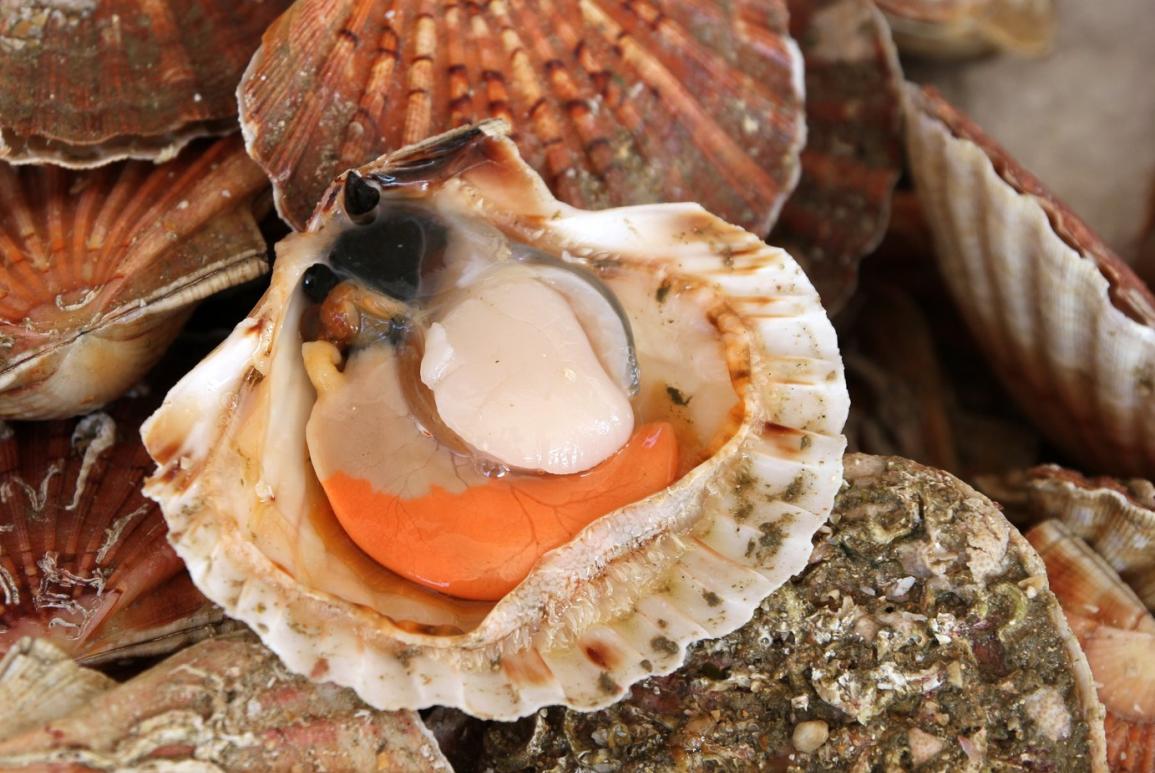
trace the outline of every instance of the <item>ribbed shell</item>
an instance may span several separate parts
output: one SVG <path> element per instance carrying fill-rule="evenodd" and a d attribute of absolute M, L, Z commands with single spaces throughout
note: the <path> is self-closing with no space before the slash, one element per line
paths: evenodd
<path fill-rule="evenodd" d="M 193 146 L 169 163 L 125 162 L 97 170 L 73 172 L 54 167 L 12 167 L 0 164 L 0 322 L 0 418 L 48 418 L 76 415 L 100 406 L 127 390 L 160 356 L 197 300 L 266 272 L 265 243 L 254 218 L 254 200 L 268 184 L 259 168 L 247 158 L 239 137 Z"/>
<path fill-rule="evenodd" d="M 301 0 L 270 28 L 239 89 L 241 118 L 250 153 L 271 175 L 281 216 L 300 230 L 330 181 L 346 169 L 448 129 L 491 116 L 508 120 L 521 153 L 562 201 L 587 209 L 665 201 L 695 201 L 727 220 L 764 236 L 798 177 L 798 153 L 805 137 L 802 107 L 802 60 L 787 32 L 784 0 L 647 0 L 635 4 L 598 0 L 491 0 L 467 4 L 456 0 Z"/>
<path fill-rule="evenodd" d="M 896 42 L 905 53 L 932 58 L 948 59 L 975 56 L 997 50 L 1004 50 L 1023 55 L 1041 55 L 1050 48 L 1057 27 L 1054 0 L 877 0 L 877 4 L 891 24 Z"/>
<path fill-rule="evenodd" d="M 451 770 L 419 716 L 410 712 L 389 713 L 372 711 L 347 690 L 327 685 L 316 685 L 287 673 L 267 649 L 245 637 L 203 642 L 178 653 L 126 683 L 104 691 L 73 711 L 59 714 L 20 735 L 0 741 L 0 765 L 5 771 L 84 770 L 261 771 L 403 771 L 407 773 L 447 773 Z M 0 695 L 5 686 L 0 672 Z"/>
<path fill-rule="evenodd" d="M 1155 477 L 1155 411 L 1151 410 L 1155 379 L 1155 296 L 1092 232 L 980 130 L 932 91 L 908 90 L 907 132 L 909 157 L 918 195 L 935 238 L 936 256 L 949 289 L 978 342 L 1009 391 L 1045 435 L 1090 469 L 1119 475 Z"/>
<path fill-rule="evenodd" d="M 379 709 L 453 705 L 481 717 L 512 718 L 555 703 L 588 709 L 613 703 L 638 679 L 677 668 L 690 642 L 727 633 L 749 620 L 761 599 L 805 565 L 812 535 L 826 519 L 839 484 L 848 400 L 834 331 L 805 275 L 785 253 L 692 205 L 654 205 L 586 213 L 557 202 L 517 153 L 501 122 L 489 122 L 400 151 L 358 171 L 386 189 L 434 197 L 457 213 L 485 220 L 515 241 L 599 265 L 616 265 L 707 288 L 710 319 L 723 336 L 731 381 L 742 401 L 741 423 L 719 451 L 663 492 L 605 515 L 568 543 L 545 555 L 522 583 L 495 605 L 459 601 L 408 587 L 353 548 L 338 528 L 308 464 L 303 428 L 313 405 L 300 357 L 301 275 L 344 223 L 337 181 L 310 222 L 311 233 L 292 236 L 280 245 L 271 290 L 228 340 L 177 385 L 142 432 L 159 468 L 146 490 L 161 503 L 173 532 L 174 545 L 204 592 L 254 628 L 291 669 L 352 687 Z"/>
<path fill-rule="evenodd" d="M 45 639 L 27 637 L 20 640 L 0 658 L 0 704 L 6 708 L 0 715 L 0 742 L 55 718 L 83 708 L 96 696 L 116 685 L 114 681 L 100 672 L 80 666 L 64 652 Z"/>
<path fill-rule="evenodd" d="M 77 659 L 93 662 L 131 654 L 166 652 L 193 638 L 196 629 L 220 619 L 220 613 L 193 587 L 179 559 L 166 540 L 167 529 L 158 507 L 139 492 L 152 464 L 139 439 L 139 423 L 157 403 L 157 399 L 137 396 L 124 398 L 104 413 L 95 413 L 78 420 L 2 425 L 0 458 L 0 653 L 25 636 L 45 637 Z"/>
<path fill-rule="evenodd" d="M 805 65 L 807 142 L 801 157 L 801 174 L 797 188 L 788 199 L 768 241 L 789 251 L 801 264 L 831 313 L 836 313 L 855 291 L 858 262 L 878 245 L 889 223 L 891 195 L 903 165 L 901 130 L 902 106 L 902 74 L 887 25 L 872 3 L 862 0 L 788 0 L 791 33 L 802 49 Z"/>
<path fill-rule="evenodd" d="M 194 137 L 232 132 L 236 125 L 235 88 L 267 25 L 289 5 L 289 0 L 77 0 L 40 2 L 6 2 L 0 6 L 0 157 L 15 163 L 50 162 L 74 168 L 93 167 L 122 158 L 169 159 Z"/>
<path fill-rule="evenodd" d="M 1108 762 L 1112 771 L 1149 771 L 1155 768 L 1155 657 L 1155 619 L 1106 562 L 1059 521 L 1045 521 L 1028 532 L 1027 537 L 1043 557 L 1053 590 L 1062 602 L 1069 621 L 1087 657 L 1102 701 L 1107 711 L 1105 722 Z"/>

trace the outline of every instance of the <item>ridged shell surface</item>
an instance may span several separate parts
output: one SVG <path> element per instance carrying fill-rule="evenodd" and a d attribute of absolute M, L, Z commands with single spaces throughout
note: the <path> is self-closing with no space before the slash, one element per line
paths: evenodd
<path fill-rule="evenodd" d="M 157 404 L 157 399 L 131 395 L 102 411 L 77 420 L 4 425 L 0 441 L 0 653 L 27 636 L 43 637 L 81 661 L 95 662 L 136 654 L 158 654 L 177 648 L 223 616 L 194 588 L 177 555 L 166 542 L 167 529 L 159 508 L 140 493 L 141 485 L 151 468 L 150 460 L 139 439 L 139 424 Z"/>
<path fill-rule="evenodd" d="M 791 33 L 802 49 L 805 65 L 807 144 L 801 155 L 801 174 L 797 188 L 790 195 L 767 241 L 788 250 L 803 266 L 831 314 L 837 313 L 855 291 L 858 262 L 878 245 L 889 223 L 891 195 L 902 169 L 902 73 L 887 25 L 874 5 L 863 0 L 788 0 Z"/>
<path fill-rule="evenodd" d="M 980 130 L 933 92 L 911 88 L 908 92 L 907 131 L 909 157 L 918 195 L 934 236 L 936 256 L 949 289 L 978 342 L 1012 396 L 1046 436 L 1093 471 L 1147 477 L 1155 476 L 1155 412 L 1150 410 L 1155 381 L 1155 301 L 1147 287 L 1072 214 Z"/>
<path fill-rule="evenodd" d="M 877 4 L 885 14 L 893 29 L 896 41 L 905 53 L 931 58 L 948 59 L 976 56 L 996 50 L 1003 50 L 1023 55 L 1041 55 L 1050 48 L 1057 26 L 1054 0 L 879 0 Z"/>
<path fill-rule="evenodd" d="M 91 167 L 126 158 L 168 160 L 194 137 L 231 132 L 236 126 L 236 86 L 266 27 L 290 4 L 286 0 L 68 0 L 36 0 L 0 4 L 0 157 L 14 163 L 48 162 L 75 168 Z"/>
<path fill-rule="evenodd" d="M 246 157 L 239 137 L 191 147 L 170 163 L 125 162 L 97 170 L 73 172 L 53 167 L 0 167 L 0 278 L 0 418 L 38 419 L 77 415 L 103 405 L 128 389 L 158 360 L 197 300 L 266 272 L 265 245 L 254 216 L 254 200 L 267 186 L 261 170 Z"/>
<path fill-rule="evenodd" d="M 251 626 L 292 670 L 351 686 L 378 708 L 457 706 L 478 717 L 513 718 L 554 703 L 589 709 L 615 702 L 640 678 L 678 668 L 690 642 L 730 632 L 749 620 L 760 600 L 805 565 L 814 531 L 825 521 L 839 485 L 848 400 L 834 332 L 810 283 L 786 253 L 690 204 L 645 206 L 587 212 L 559 203 L 517 153 L 501 122 L 488 122 L 402 150 L 357 171 L 389 196 L 411 196 L 483 221 L 508 237 L 554 255 L 566 254 L 600 272 L 636 272 L 654 283 L 631 315 L 690 294 L 706 303 L 725 350 L 724 379 L 738 397 L 730 438 L 667 489 L 598 518 L 569 542 L 544 555 L 519 585 L 495 603 L 463 601 L 416 588 L 355 550 L 339 528 L 308 463 L 303 429 L 314 399 L 301 362 L 302 273 L 327 249 L 332 229 L 345 228 L 338 182 L 327 193 L 307 232 L 282 241 L 270 292 L 222 345 L 177 385 L 144 429 L 145 443 L 160 466 L 145 491 L 160 502 L 172 529 L 172 542 L 204 592 Z"/>
<path fill-rule="evenodd" d="M 301 0 L 270 28 L 239 89 L 241 117 L 250 152 L 272 178 L 279 213 L 300 230 L 329 182 L 344 170 L 440 132 L 490 116 L 507 120 L 522 154 L 562 201 L 587 209 L 666 201 L 696 201 L 725 219 L 764 236 L 798 177 L 798 154 L 804 141 L 802 59 L 788 32 L 783 0 L 725 3 L 714 0 L 648 0 L 637 4 L 594 0 L 491 0 L 468 4 L 453 0 Z"/>

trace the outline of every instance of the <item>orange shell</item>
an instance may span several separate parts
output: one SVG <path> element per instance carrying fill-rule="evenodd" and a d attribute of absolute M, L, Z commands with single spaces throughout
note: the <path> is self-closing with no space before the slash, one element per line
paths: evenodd
<path fill-rule="evenodd" d="M 664 201 L 695 201 L 731 222 L 765 235 L 798 177 L 798 152 L 804 140 L 801 55 L 787 33 L 784 0 L 650 0 L 629 4 L 596 0 L 531 0 L 473 3 L 437 0 L 400 4 L 387 0 L 300 0 L 268 30 L 239 90 L 241 118 L 250 153 L 271 175 L 280 215 L 300 231 L 329 182 L 341 172 L 403 146 L 488 116 L 507 119 L 522 154 L 562 201 L 587 209 Z"/>
<path fill-rule="evenodd" d="M 891 195 L 902 169 L 902 73 L 887 25 L 873 5 L 865 0 L 788 0 L 791 34 L 800 42 L 805 62 L 807 144 L 801 156 L 801 176 L 797 188 L 788 199 L 768 241 L 789 251 L 802 265 L 831 314 L 838 312 L 855 290 L 858 262 L 880 243 L 890 218 Z"/>
<path fill-rule="evenodd" d="M 0 425 L 0 603 L 0 655 L 24 636 L 46 637 L 73 657 L 92 662 L 135 654 L 154 654 L 174 649 L 195 637 L 195 630 L 221 619 L 221 613 L 194 588 L 179 558 L 166 541 L 167 529 L 158 507 L 139 492 L 152 464 L 139 439 L 139 425 L 162 395 L 125 397 L 104 413 L 95 413 L 78 420 Z"/>
<path fill-rule="evenodd" d="M 187 149 L 177 160 L 159 166 L 144 162 L 127 162 L 87 172 L 71 172 L 52 167 L 0 167 L 0 333 L 0 418 L 49 418 L 76 415 L 100 406 L 127 390 L 161 355 L 196 300 L 265 272 L 265 244 L 253 215 L 254 198 L 266 188 L 264 174 L 246 157 L 239 137 Z"/>
<path fill-rule="evenodd" d="M 92 167 L 123 158 L 169 159 L 193 137 L 231 132 L 236 126 L 235 87 L 266 26 L 289 5 L 288 0 L 198 0 L 194 2 L 167 0 L 72 0 L 68 2 L 4 3 L 0 8 L 0 157 L 15 163 L 50 162 L 74 168 Z"/>

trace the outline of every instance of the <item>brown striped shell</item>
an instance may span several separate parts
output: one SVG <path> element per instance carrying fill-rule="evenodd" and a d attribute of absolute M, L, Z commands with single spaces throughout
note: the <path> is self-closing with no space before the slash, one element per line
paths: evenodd
<path fill-rule="evenodd" d="M 468 4 L 453 0 L 301 0 L 270 28 L 239 89 L 241 118 L 250 153 L 270 173 L 280 215 L 300 231 L 327 184 L 342 171 L 434 134 L 486 117 L 505 118 L 523 155 L 562 201 L 587 209 L 666 201 L 695 201 L 729 221 L 764 235 L 797 180 L 799 151 L 804 139 L 801 56 L 787 33 L 784 0 L 651 0 L 629 4 L 596 0 L 492 0 Z"/>
<path fill-rule="evenodd" d="M 1060 522 L 1051 520 L 1034 527 L 1026 536 L 1039 552 L 1046 564 L 1051 587 L 1062 603 L 1069 622 L 1087 656 L 1101 700 L 1106 709 L 1105 725 L 1108 763 L 1112 771 L 1149 771 L 1155 768 L 1155 645 L 1155 620 L 1140 600 L 1101 557 Z"/>
<path fill-rule="evenodd" d="M 196 302 L 224 288 L 265 273 L 265 244 L 254 217 L 255 199 L 266 189 L 264 174 L 246 157 L 239 136 L 191 147 L 173 161 L 160 165 L 137 161 L 77 173 L 53 167 L 0 167 L 0 335 L 0 418 L 49 418 L 76 415 L 103 405 L 128 389 L 161 355 Z"/>
<path fill-rule="evenodd" d="M 906 126 L 910 164 L 919 198 L 935 238 L 936 256 L 948 287 L 975 337 L 1010 393 L 1043 433 L 1068 454 L 1096 472 L 1149 477 L 1155 475 L 1155 413 L 1150 408 L 1155 385 L 1155 296 L 1086 226 L 980 130 L 933 91 L 908 90 Z"/>
<path fill-rule="evenodd" d="M 795 255 L 819 292 L 828 311 L 837 314 L 855 290 L 858 262 L 876 247 L 884 235 L 890 215 L 891 195 L 902 169 L 902 72 L 885 21 L 868 0 L 788 0 L 791 33 L 802 49 L 805 66 L 807 142 L 801 156 L 801 177 L 767 240 Z"/>
<path fill-rule="evenodd" d="M 290 4 L 287 0 L 67 0 L 0 3 L 0 157 L 14 163 L 49 162 L 75 168 L 91 167 L 126 158 L 169 159 L 194 137 L 232 132 L 236 125 L 235 87 L 266 26 Z"/>
<path fill-rule="evenodd" d="M 1041 55 L 1050 48 L 1057 24 L 1054 0 L 878 0 L 877 4 L 891 24 L 897 43 L 904 52 L 921 56 L 946 59 L 975 56 L 997 50 L 1004 50 L 1025 55 Z"/>
<path fill-rule="evenodd" d="M 70 655 L 90 663 L 128 655 L 167 652 L 194 638 L 197 630 L 221 619 L 221 613 L 194 588 L 180 560 L 166 541 L 167 529 L 158 507 L 139 492 L 152 464 L 139 439 L 139 423 L 156 406 L 159 396 L 127 396 L 108 409 L 77 420 L 0 425 L 0 654 L 24 636 L 46 637 Z"/>

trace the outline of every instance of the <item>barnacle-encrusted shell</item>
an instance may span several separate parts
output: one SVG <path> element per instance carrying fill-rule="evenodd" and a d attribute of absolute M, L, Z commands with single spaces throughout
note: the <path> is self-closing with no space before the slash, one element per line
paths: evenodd
<path fill-rule="evenodd" d="M 830 313 L 837 313 L 855 290 L 858 262 L 878 245 L 889 222 L 891 195 L 902 168 L 902 74 L 886 23 L 868 0 L 788 0 L 791 33 L 801 46 L 805 63 L 807 142 L 801 156 L 801 174 L 798 185 L 787 201 L 768 241 L 789 251 L 803 266 Z"/>
<path fill-rule="evenodd" d="M 250 152 L 272 178 L 279 213 L 300 230 L 322 192 L 340 172 L 432 135 L 488 116 L 508 120 L 521 153 L 562 201 L 588 209 L 665 201 L 697 201 L 726 220 L 764 235 L 798 178 L 798 154 L 806 136 L 802 112 L 802 59 L 788 32 L 784 0 L 650 0 L 640 3 L 574 0 L 396 3 L 392 0 L 301 0 L 270 28 L 239 89 L 241 117 Z"/>
<path fill-rule="evenodd" d="M 1155 620 L 1142 603 L 1104 560 L 1060 522 L 1052 520 L 1043 522 L 1028 532 L 1027 537 L 1039 551 L 1045 561 L 1052 588 L 1062 603 L 1068 619 L 1085 653 L 1106 712 L 1105 725 L 1108 762 L 1112 771 L 1148 771 L 1155 768 L 1155 658 Z"/>
<path fill-rule="evenodd" d="M 1074 216 L 969 121 L 931 91 L 908 90 L 907 132 L 910 162 L 918 193 L 935 237 L 936 254 L 949 289 L 1003 383 L 1043 433 L 1072 456 L 1097 471 L 1151 477 L 1155 474 L 1155 411 L 1150 410 L 1155 384 L 1155 299 L 1143 283 Z"/>
<path fill-rule="evenodd" d="M 1054 0 L 878 0 L 878 5 L 885 14 L 892 27 L 896 41 L 905 53 L 935 58 L 954 58 L 974 56 L 1000 49 L 1026 55 L 1041 55 L 1049 49 L 1057 27 Z"/>
<path fill-rule="evenodd" d="M 341 532 L 308 462 L 304 429 L 314 398 L 301 361 L 301 275 L 347 221 L 337 209 L 341 184 L 327 192 L 308 232 L 282 242 L 270 292 L 221 347 L 177 385 L 144 430 L 146 445 L 161 466 L 146 490 L 163 505 L 176 549 L 205 593 L 255 628 L 291 669 L 351 686 L 378 708 L 456 705 L 478 716 L 514 718 L 551 703 L 590 708 L 610 704 L 638 679 L 677 668 L 689 642 L 730 632 L 748 620 L 762 598 L 805 565 L 813 532 L 824 522 L 839 484 L 847 397 L 834 332 L 809 282 L 789 256 L 690 203 L 587 212 L 559 203 L 518 155 L 501 122 L 488 122 L 397 152 L 358 171 L 389 195 L 427 197 L 440 207 L 485 221 L 511 239 L 555 255 L 568 254 L 599 273 L 612 288 L 615 275 L 635 277 L 649 289 L 623 302 L 635 323 L 689 296 L 724 350 L 723 378 L 735 391 L 734 432 L 712 456 L 663 492 L 600 517 L 570 542 L 544 556 L 521 584 L 495 604 L 461 601 L 422 590 L 371 562 Z M 664 343 L 641 342 L 638 356 L 643 379 Z"/>
<path fill-rule="evenodd" d="M 130 395 L 101 412 L 77 420 L 0 425 L 0 654 L 25 636 L 43 637 L 83 662 L 98 662 L 120 657 L 164 653 L 206 634 L 224 615 L 194 587 L 179 558 L 166 541 L 167 528 L 158 507 L 139 492 L 152 464 L 138 436 L 141 422 L 157 405 L 160 399 Z"/>
<path fill-rule="evenodd" d="M 127 162 L 93 171 L 71 172 L 52 167 L 0 167 L 0 339 L 0 418 L 49 418 L 76 415 L 99 407 L 129 389 L 162 354 L 197 300 L 266 272 L 264 241 L 253 216 L 254 199 L 267 185 L 261 170 L 246 157 L 239 137 L 187 149 L 178 159 L 159 166 L 144 162 Z"/>
<path fill-rule="evenodd" d="M 108 687 L 77 708 L 47 717 L 20 735 L 0 740 L 0 765 L 5 771 L 34 770 L 207 770 L 412 771 L 416 773 L 447 773 L 451 770 L 419 716 L 411 712 L 378 712 L 367 708 L 350 690 L 314 684 L 288 673 L 267 649 L 246 637 L 207 641 L 184 650 L 124 684 Z M 56 680 L 44 680 L 39 686 L 46 692 L 59 686 Z M 46 657 L 39 642 L 31 642 L 32 652 Z M 0 661 L 0 695 L 7 678 Z M 99 675 L 82 668 L 73 678 Z"/>
<path fill-rule="evenodd" d="M 990 502 L 950 475 L 902 459 L 856 455 L 846 457 L 847 482 L 806 570 L 766 599 L 750 624 L 723 638 L 694 645 L 683 670 L 638 684 L 625 701 L 590 715 L 552 708 L 514 725 L 489 725 L 479 770 L 704 770 L 951 770 L 1104 770 L 1102 712 L 1088 666 L 1047 584 L 1039 557 Z"/>
<path fill-rule="evenodd" d="M 0 157 L 14 163 L 49 162 L 73 168 L 93 167 L 126 157 L 167 161 L 194 137 L 231 132 L 236 126 L 236 86 L 267 25 L 290 4 L 285 0 L 30 0 L 23 2 L 6 0 L 0 7 Z"/>

